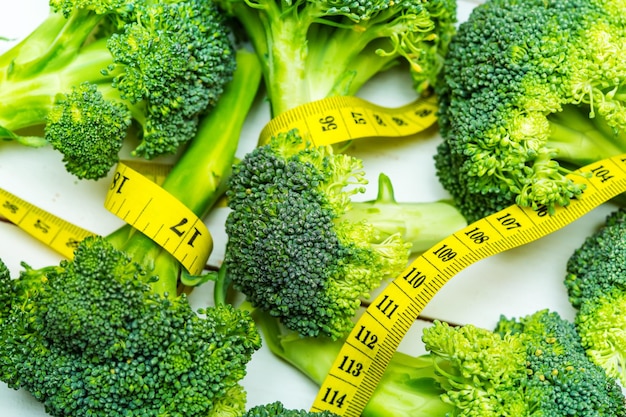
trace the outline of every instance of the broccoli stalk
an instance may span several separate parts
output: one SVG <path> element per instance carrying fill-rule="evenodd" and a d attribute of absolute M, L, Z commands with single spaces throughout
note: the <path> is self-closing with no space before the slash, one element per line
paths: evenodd
<path fill-rule="evenodd" d="M 454 408 L 440 400 L 440 396 L 443 392 L 439 385 L 439 378 L 435 373 L 433 357 L 427 355 L 415 357 L 396 351 L 375 391 L 362 414 L 363 417 L 394 416 L 410 415 L 415 416 L 443 416 Z M 260 309 L 252 309 L 254 317 L 264 337 L 263 341 L 273 354 L 295 368 L 318 385 L 323 383 L 345 340 L 341 338 L 336 340 L 326 336 L 306 337 L 284 327 L 279 321 Z M 248 308 L 244 305 L 240 308 Z"/>
<path fill-rule="evenodd" d="M 438 321 L 424 330 L 423 339 L 427 353 L 415 357 L 396 351 L 361 415 L 365 417 L 410 416 L 431 416 L 488 417 L 540 415 L 553 417 L 569 415 L 618 417 L 626 412 L 626 401 L 616 380 L 608 376 L 587 358 L 573 324 L 561 318 L 557 313 L 543 310 L 519 319 L 501 318 L 493 331 L 470 325 L 455 327 Z M 323 382 L 344 341 L 323 337 L 304 337 L 286 329 L 275 318 L 257 309 L 253 314 L 271 351 L 319 385 Z"/>
<path fill-rule="evenodd" d="M 249 314 L 225 305 L 193 311 L 184 293 L 177 294 L 177 284 L 181 276 L 181 267 L 174 257 L 140 232 L 127 225 L 105 237 L 88 237 L 79 244 L 72 260 L 66 260 L 55 266 L 33 269 L 25 265 L 20 277 L 10 280 L 0 267 L 0 281 L 3 306 L 0 318 L 0 379 L 11 387 L 25 389 L 43 404 L 48 413 L 55 416 L 174 416 L 221 417 L 239 415 L 245 411 L 245 392 L 240 383 L 252 354 L 260 347 L 260 337 Z M 246 114 L 253 102 L 261 80 L 256 55 L 240 50 L 237 54 L 238 69 L 213 111 L 201 122 L 199 131 L 166 179 L 163 187 L 201 217 L 223 192 L 223 180 L 230 171 Z"/>
<path fill-rule="evenodd" d="M 393 186 L 389 177 L 382 172 L 378 178 L 378 191 L 377 196 L 374 200 L 364 201 L 351 201 L 350 209 L 345 214 L 343 218 L 355 223 L 363 221 L 371 224 L 383 240 L 398 234 L 411 245 L 410 250 L 412 254 L 420 253 L 430 248 L 444 238 L 467 225 L 466 220 L 450 202 L 445 200 L 426 202 L 396 202 Z"/>
<path fill-rule="evenodd" d="M 353 197 L 363 191 L 367 183 L 360 159 L 334 152 L 330 146 L 318 147 L 307 146 L 295 130 L 273 137 L 269 143 L 252 150 L 234 167 L 226 194 L 230 209 L 225 226 L 228 239 L 224 262 L 225 272 L 219 281 L 217 294 L 223 295 L 230 284 L 245 295 L 252 304 L 283 320 L 286 326 L 308 336 L 324 334 L 337 338 L 353 327 L 352 318 L 361 304 L 360 299 L 366 297 L 386 279 L 396 277 L 406 265 L 412 250 L 419 251 L 465 226 L 465 220 L 454 207 L 442 202 L 416 204 L 395 202 L 388 177 L 381 177 L 378 199 L 367 202 L 354 202 Z"/>
<path fill-rule="evenodd" d="M 565 177 L 576 169 L 595 161 L 626 152 L 623 84 L 626 69 L 620 53 L 626 35 L 622 10 L 613 2 L 580 0 L 552 1 L 534 0 L 521 2 L 509 0 L 490 0 L 475 8 L 466 22 L 462 23 L 450 44 L 442 73 L 442 81 L 437 86 L 440 132 L 444 139 L 435 156 L 437 174 L 442 184 L 452 195 L 457 206 L 471 222 L 514 204 L 535 208 L 545 206 L 551 211 L 581 194 L 585 185 Z"/>
<path fill-rule="evenodd" d="M 621 208 L 608 215 L 604 223 L 596 232 L 586 238 L 582 245 L 573 252 L 567 263 L 567 274 L 564 282 L 568 292 L 569 301 L 576 311 L 575 323 L 582 340 L 583 345 L 592 361 L 605 369 L 608 375 L 619 379 L 626 387 L 626 214 L 626 210 Z"/>
<path fill-rule="evenodd" d="M 96 179 L 104 177 L 118 160 L 118 154 L 127 136 L 137 136 L 132 154 L 149 159 L 161 155 L 175 153 L 196 134 L 200 118 L 214 107 L 236 67 L 230 27 L 226 24 L 225 17 L 213 4 L 198 0 L 155 2 L 144 0 L 121 0 L 104 2 L 91 0 L 50 0 L 50 15 L 24 39 L 0 56 L 0 139 L 15 141 L 28 146 L 43 146 L 49 144 L 62 153 L 67 170 L 79 178 Z"/>
<path fill-rule="evenodd" d="M 217 4 L 239 21 L 261 60 L 265 83 L 273 117 L 299 105 L 330 96 L 353 95 L 373 76 L 401 62 L 408 62 L 416 92 L 422 93 L 435 83 L 454 28 L 456 16 L 456 5 L 454 1 L 444 0 L 390 2 L 386 1 L 356 2 L 343 1 L 331 3 L 304 0 L 284 2 L 269 0 L 214 0 Z"/>

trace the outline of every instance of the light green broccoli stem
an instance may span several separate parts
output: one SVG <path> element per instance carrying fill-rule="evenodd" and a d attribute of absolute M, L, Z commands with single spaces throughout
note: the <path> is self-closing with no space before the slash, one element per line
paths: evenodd
<path fill-rule="evenodd" d="M 397 56 L 393 54 L 384 55 L 377 52 L 376 39 L 384 36 L 387 32 L 386 28 L 377 31 L 367 28 L 374 23 L 370 21 L 365 24 L 347 21 L 343 26 L 335 27 L 325 22 L 312 24 L 307 33 L 308 42 L 300 45 L 291 45 L 291 48 L 299 48 L 290 53 L 302 56 L 304 61 L 296 70 L 299 74 L 289 74 L 285 72 L 294 70 L 289 64 L 292 59 L 288 56 L 273 65 L 284 68 L 285 77 L 275 78 L 270 88 L 273 90 L 272 96 L 273 114 L 277 115 L 294 107 L 331 96 L 346 96 L 355 95 L 368 80 L 397 62 Z M 388 50 L 393 48 L 392 43 L 385 39 L 383 43 Z M 299 88 L 294 88 L 294 83 L 305 84 Z M 275 45 L 276 50 L 284 45 Z"/>
<path fill-rule="evenodd" d="M 237 53 L 237 69 L 231 82 L 227 85 L 224 93 L 213 110 L 201 122 L 197 134 L 165 180 L 162 187 L 202 219 L 222 195 L 234 160 L 243 124 L 256 96 L 261 80 L 261 73 L 256 56 L 252 53 L 240 49 Z M 108 239 L 119 249 L 123 250 L 139 263 L 152 275 L 157 275 L 161 278 L 151 285 L 156 292 L 176 296 L 180 270 L 179 263 L 156 243 L 145 235 L 127 225 L 109 235 Z M 152 260 L 150 264 L 145 264 L 146 260 Z"/>
<path fill-rule="evenodd" d="M 626 152 L 626 133 L 618 131 L 612 128 L 599 116 L 591 118 L 589 114 L 589 108 L 585 106 L 565 106 L 562 112 L 549 115 L 548 119 L 550 123 L 550 136 L 547 141 L 546 146 L 550 149 L 554 149 L 558 160 L 570 163 L 577 167 L 584 165 Z"/>
<path fill-rule="evenodd" d="M 34 76 L 43 71 L 54 71 L 58 68 L 66 65 L 78 52 L 83 46 L 86 40 L 103 17 L 90 11 L 77 9 L 72 15 L 67 18 L 60 13 L 52 13 L 26 37 L 0 56 L 0 84 L 10 79 L 19 80 Z"/>
<path fill-rule="evenodd" d="M 51 67 L 45 67 L 46 61 L 42 62 L 41 72 L 26 74 L 9 70 L 9 74 L 4 81 L 0 81 L 0 127 L 11 131 L 15 131 L 25 128 L 44 124 L 48 114 L 55 104 L 55 96 L 59 93 L 70 93 L 73 86 L 77 86 L 86 81 L 107 86 L 115 76 L 114 72 L 98 77 L 93 74 L 101 74 L 112 62 L 112 56 L 103 44 L 105 39 L 97 41 L 82 49 L 81 54 L 66 61 L 64 66 L 58 66 L 57 62 L 47 61 Z M 111 92 L 107 90 L 103 95 L 110 96 Z M 112 96 L 119 98 L 119 93 Z M 4 139 L 14 139 L 8 136 Z"/>
<path fill-rule="evenodd" d="M 387 67 L 397 57 L 377 54 L 374 47 L 361 56 L 361 54 L 374 39 L 386 35 L 384 31 L 368 31 L 357 23 L 332 25 L 329 20 L 319 18 L 320 11 L 312 5 L 308 5 L 300 11 L 294 6 L 285 10 L 275 1 L 262 1 L 256 2 L 235 1 L 228 4 L 232 12 L 244 26 L 264 68 L 264 77 L 273 117 L 300 105 L 330 96 L 341 95 L 353 95 L 374 75 Z M 389 41 L 388 46 L 391 50 L 392 46 Z"/>
<path fill-rule="evenodd" d="M 453 406 L 443 402 L 440 396 L 445 393 L 438 383 L 440 379 L 436 373 L 435 358 L 429 355 L 423 355 L 415 357 L 400 352 L 396 352 L 361 415 L 367 417 L 407 416 L 419 417 L 444 416 L 453 411 Z M 302 337 L 293 332 L 285 331 L 277 320 L 257 309 L 253 314 L 265 338 L 266 346 L 278 357 L 284 360 L 318 385 L 323 383 L 344 343 L 342 339 L 335 340 L 325 337 Z"/>
<path fill-rule="evenodd" d="M 352 202 L 351 209 L 342 217 L 354 222 L 367 221 L 379 232 L 382 240 L 398 233 L 403 240 L 412 244 L 411 253 L 420 253 L 430 248 L 440 241 L 466 226 L 467 222 L 455 206 L 446 201 L 409 203 L 396 201 L 391 181 L 385 174 L 380 174 L 378 180 L 378 194 L 375 200 L 359 202 Z"/>

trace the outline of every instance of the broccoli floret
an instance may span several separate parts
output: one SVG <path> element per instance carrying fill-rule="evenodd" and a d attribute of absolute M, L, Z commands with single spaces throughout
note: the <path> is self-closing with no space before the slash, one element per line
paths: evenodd
<path fill-rule="evenodd" d="M 89 0 L 50 0 L 50 15 L 22 41 L 0 56 L 0 138 L 17 141 L 30 146 L 43 146 L 50 143 L 64 155 L 67 170 L 79 178 L 96 179 L 105 176 L 118 159 L 117 153 L 127 135 L 137 138 L 132 155 L 149 159 L 161 155 L 175 153 L 196 134 L 200 118 L 214 107 L 236 66 L 231 30 L 223 13 L 212 3 L 199 0 L 182 0 L 159 2 L 144 0 L 97 1 Z M 27 128 L 44 126 L 41 136 L 22 134 Z"/>
<path fill-rule="evenodd" d="M 12 286 L 12 281 L 8 267 L 0 259 L 0 323 L 9 315 L 10 309 L 10 301 L 12 298 L 13 289 Z"/>
<path fill-rule="evenodd" d="M 282 403 L 278 402 L 274 402 L 268 404 L 260 405 L 253 407 L 240 417 L 339 417 L 335 414 L 327 411 L 316 413 L 303 410 L 286 409 Z"/>
<path fill-rule="evenodd" d="M 425 92 L 437 79 L 449 41 L 455 29 L 456 13 L 456 2 L 450 0 L 384 1 L 345 1 L 333 2 L 298 0 L 294 1 L 253 0 L 213 0 L 241 23 L 262 62 L 265 82 L 273 116 L 300 105 L 330 96 L 352 95 L 373 76 L 399 63 L 407 63 L 416 90 L 420 93 Z"/>
<path fill-rule="evenodd" d="M 517 319 L 501 318 L 496 329 L 497 333 L 504 337 L 508 334 L 521 337 L 526 354 L 526 371 L 528 376 L 524 383 L 526 401 L 531 411 L 536 407 L 546 416 L 620 416 L 626 414 L 626 403 L 621 388 L 613 377 L 607 376 L 603 369 L 590 361 L 586 354 L 574 324 L 564 319 L 557 313 L 545 309 L 534 314 Z"/>
<path fill-rule="evenodd" d="M 47 122 L 45 126 L 45 135 L 51 146 L 63 154 L 63 158 L 67 171 L 74 174 L 79 178 L 90 179 L 96 179 L 103 178 L 118 161 L 121 148 L 132 120 L 131 114 L 127 106 L 120 102 L 107 101 L 99 90 L 96 84 L 91 84 L 87 82 L 73 88 L 69 94 L 59 95 L 47 116 Z"/>
<path fill-rule="evenodd" d="M 604 368 L 609 375 L 619 379 L 626 386 L 626 214 L 626 210 L 618 209 L 607 216 L 605 223 L 595 232 L 586 238 L 582 245 L 574 251 L 568 261 L 565 282 L 570 302 L 576 310 L 575 322 L 584 347 L 592 360 Z"/>
<path fill-rule="evenodd" d="M 193 311 L 184 292 L 178 292 L 178 285 L 184 270 L 177 260 L 140 231 L 126 225 L 105 237 L 94 236 L 83 239 L 71 260 L 63 260 L 59 265 L 35 269 L 26 267 L 16 279 L 10 280 L 0 267 L 1 300 L 5 303 L 0 311 L 0 379 L 14 389 L 23 388 L 44 404 L 47 412 L 55 416 L 181 416 L 216 417 L 239 415 L 245 411 L 246 394 L 240 383 L 252 354 L 260 347 L 260 336 L 249 313 L 227 305 L 211 306 Z M 161 186 L 201 217 L 223 192 L 223 179 L 229 174 L 247 112 L 254 100 L 261 78 L 256 55 L 240 50 L 237 54 L 238 69 L 213 111 L 201 121 L 198 132 Z"/>
<path fill-rule="evenodd" d="M 444 187 L 453 195 L 455 202 L 471 222 L 515 203 L 533 208 L 544 206 L 551 210 L 560 205 L 566 205 L 583 191 L 584 185 L 565 177 L 572 171 L 589 163 L 626 152 L 624 105 L 622 91 L 626 66 L 621 58 L 626 32 L 621 4 L 612 1 L 568 0 L 489 0 L 474 9 L 466 22 L 462 23 L 450 44 L 440 82 L 435 89 L 440 101 L 439 122 L 443 141 L 435 157 L 437 173 Z"/>
<path fill-rule="evenodd" d="M 241 311 L 225 306 L 208 308 L 201 311 L 203 316 L 192 310 L 185 296 L 165 297 L 152 291 L 144 271 L 123 252 L 116 249 L 102 237 L 88 237 L 80 244 L 72 261 L 63 261 L 58 268 L 41 274 L 41 287 L 26 297 L 15 298 L 9 318 L 0 327 L 3 343 L 0 349 L 3 365 L 0 378 L 12 388 L 25 388 L 43 403 L 48 413 L 57 416 L 99 415 L 103 416 L 144 415 L 173 415 L 204 416 L 212 415 L 213 403 L 234 388 L 245 374 L 245 366 L 261 343 L 253 321 Z M 28 270 L 28 276 L 38 275 L 38 271 Z"/>
<path fill-rule="evenodd" d="M 406 266 L 413 241 L 418 251 L 424 243 L 442 239 L 466 225 L 465 221 L 455 208 L 445 203 L 408 204 L 405 212 L 402 204 L 395 202 L 388 181 L 384 179 L 378 201 L 358 203 L 350 198 L 363 191 L 367 182 L 361 160 L 344 154 L 333 153 L 332 148 L 306 146 L 296 130 L 272 138 L 270 143 L 256 148 L 234 167 L 227 194 L 230 211 L 225 226 L 228 239 L 224 263 L 228 279 L 253 305 L 281 318 L 286 326 L 305 335 L 326 334 L 337 338 L 353 327 L 352 318 L 360 305 L 360 298 L 365 297 L 386 278 L 395 277 Z"/>
<path fill-rule="evenodd" d="M 626 412 L 626 405 L 621 389 L 614 379 L 607 376 L 601 368 L 591 362 L 586 355 L 573 323 L 567 321 L 554 311 L 542 310 L 531 315 L 517 319 L 501 317 L 494 332 L 469 325 L 454 328 L 441 323 L 425 330 L 423 337 L 426 349 L 443 360 L 443 365 L 438 365 L 438 371 L 448 379 L 443 385 L 446 392 L 442 399 L 453 404 L 456 408 L 463 411 L 462 416 L 538 415 L 547 416 L 618 416 Z"/>
<path fill-rule="evenodd" d="M 543 310 L 517 320 L 501 317 L 494 331 L 471 325 L 455 327 L 439 321 L 424 329 L 422 337 L 427 353 L 416 356 L 395 352 L 361 415 L 365 417 L 385 417 L 390 415 L 479 417 L 530 416 L 562 417 L 567 416 L 622 416 L 626 411 L 626 401 L 616 380 L 606 375 L 603 370 L 588 359 L 573 324 L 554 312 Z M 256 310 L 255 317 L 272 352 L 289 363 L 317 384 L 323 383 L 344 342 L 324 337 L 303 337 L 287 330 L 268 314 Z"/>

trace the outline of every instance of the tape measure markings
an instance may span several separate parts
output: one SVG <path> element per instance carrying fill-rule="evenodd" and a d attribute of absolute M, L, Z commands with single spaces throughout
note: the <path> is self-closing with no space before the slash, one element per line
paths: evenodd
<path fill-rule="evenodd" d="M 326 379 L 322 384 L 312 407 L 312 411 L 331 411 L 341 416 L 358 417 L 370 398 L 400 342 L 422 310 L 449 279 L 468 266 L 482 259 L 540 238 L 570 223 L 595 207 L 626 190 L 626 154 L 591 164 L 567 177 L 588 185 L 581 196 L 572 200 L 568 206 L 556 208 L 551 216 L 544 207 L 537 210 L 515 205 L 511 206 L 471 224 L 444 239 L 410 263 L 401 274 L 397 277 L 376 296 L 358 320 L 334 362 Z"/>
<path fill-rule="evenodd" d="M 93 233 L 74 225 L 67 223 L 63 219 L 43 210 L 12 194 L 5 190 L 0 189 L 0 196 L 2 196 L 3 201 L 0 207 L 0 212 L 6 219 L 62 255 L 69 258 L 81 240 Z"/>
<path fill-rule="evenodd" d="M 281 132 L 286 132 L 292 129 L 297 129 L 315 146 L 329 145 L 354 139 L 369 137 L 400 137 L 412 135 L 424 130 L 435 123 L 437 105 L 434 97 L 421 98 L 409 104 L 396 108 L 388 108 L 376 105 L 358 97 L 350 96 L 336 96 L 305 104 L 284 112 L 271 120 L 261 131 L 259 143 L 263 144 L 268 142 L 270 138 Z"/>
<path fill-rule="evenodd" d="M 148 236 L 170 253 L 193 275 L 201 273 L 211 252 L 213 243 L 211 236 L 205 224 L 190 210 L 165 190 L 158 186 L 147 178 L 125 164 L 120 163 L 113 177 L 112 182 L 105 200 L 105 208 Z"/>
<path fill-rule="evenodd" d="M 201 274 L 212 248 L 212 239 L 208 230 L 202 221 L 172 196 L 156 184 L 161 184 L 171 169 L 171 164 L 145 163 L 133 160 L 127 163 L 138 168 L 139 172 L 121 162 L 115 174 L 104 205 L 109 211 L 152 238 L 174 256 L 193 274 Z M 72 259 L 74 250 L 83 239 L 95 234 L 68 222 L 27 202 L 5 190 L 0 189 L 0 196 L 4 201 L 0 200 L 0 215 L 7 220 L 42 242 L 68 259 Z M 124 194 L 112 192 L 124 189 Z M 128 192 L 133 179 L 133 189 Z M 170 230 L 172 234 L 164 234 L 166 230 Z M 169 223 L 169 229 L 165 229 Z"/>

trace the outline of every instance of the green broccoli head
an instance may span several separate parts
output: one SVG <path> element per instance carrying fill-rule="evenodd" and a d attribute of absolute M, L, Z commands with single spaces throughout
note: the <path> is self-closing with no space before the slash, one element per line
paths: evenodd
<path fill-rule="evenodd" d="M 441 397 L 443 401 L 454 405 L 460 416 L 469 417 L 538 415 L 554 417 L 567 415 L 586 416 L 612 416 L 623 415 L 626 411 L 626 403 L 620 387 L 615 380 L 604 373 L 603 369 L 592 363 L 586 355 L 575 327 L 555 312 L 543 310 L 518 319 L 501 318 L 494 332 L 468 325 L 455 328 L 440 322 L 424 330 L 423 339 L 427 349 L 437 360 L 435 367 L 444 378 L 441 385 L 445 392 Z"/>
<path fill-rule="evenodd" d="M 275 402 L 267 404 L 261 405 L 253 407 L 240 417 L 339 417 L 335 414 L 327 411 L 317 412 L 312 412 L 304 410 L 300 410 L 286 409 L 281 402 Z"/>
<path fill-rule="evenodd" d="M 213 109 L 233 75 L 236 65 L 232 33 L 225 16 L 213 3 L 199 0 L 182 0 L 159 2 L 144 0 L 59 0 L 51 2 L 51 14 L 22 41 L 0 56 L 0 137 L 17 141 L 30 146 L 41 146 L 44 141 L 18 134 L 25 128 L 45 126 L 44 138 L 66 156 L 67 170 L 81 178 L 99 178 L 104 176 L 115 162 L 114 152 L 128 133 L 135 137 L 134 155 L 148 159 L 165 154 L 172 154 L 196 135 L 200 119 Z M 78 110 L 82 115 L 90 114 L 89 122 L 74 113 Z M 85 84 L 93 85 L 97 91 L 87 91 Z M 134 128 L 129 130 L 129 118 Z"/>
<path fill-rule="evenodd" d="M 613 287 L 626 288 L 626 210 L 621 208 L 608 215 L 601 226 L 592 234 L 572 253 L 567 262 L 565 284 L 568 291 L 569 300 L 573 307 L 578 308 L 599 296 L 606 295 Z"/>
<path fill-rule="evenodd" d="M 99 15 L 105 15 L 111 13 L 122 15 L 129 14 L 132 10 L 136 0 L 49 0 L 49 4 L 53 11 L 63 14 L 66 18 L 70 16 L 78 10 L 85 10 L 92 11 Z"/>
<path fill-rule="evenodd" d="M 13 303 L 8 319 L 0 323 L 0 333 L 3 343 L 0 349 L 0 379 L 14 388 L 25 388 L 44 404 L 48 413 L 56 416 L 79 415 L 109 416 L 136 415 L 154 416 L 161 415 L 211 416 L 219 410 L 235 407 L 241 414 L 245 409 L 245 395 L 239 383 L 252 354 L 260 345 L 260 339 L 253 322 L 247 313 L 225 305 L 194 312 L 184 295 L 166 298 L 153 292 L 149 284 L 152 279 L 124 253 L 116 249 L 103 237 L 88 237 L 80 244 L 72 261 L 62 261 L 58 267 L 41 270 L 28 270 L 14 281 L 39 278 L 40 288 Z"/>
<path fill-rule="evenodd" d="M 565 205 L 582 192 L 584 186 L 565 177 L 574 169 L 604 158 L 626 152 L 624 100 L 621 93 L 626 67 L 620 53 L 626 38 L 626 27 L 623 23 L 623 6 L 619 2 L 579 0 L 543 1 L 490 0 L 475 8 L 467 21 L 461 24 L 450 46 L 437 92 L 440 100 L 440 127 L 444 141 L 435 157 L 437 172 L 443 186 L 448 189 L 470 222 L 514 203 L 535 208 L 546 205 L 550 211 L 558 205 Z"/>
<path fill-rule="evenodd" d="M 564 319 L 557 313 L 545 309 L 534 314 L 517 319 L 501 318 L 495 331 L 504 334 L 521 334 L 524 339 L 527 356 L 528 384 L 527 392 L 531 400 L 548 416 L 579 415 L 595 415 L 616 416 L 626 414 L 626 402 L 621 388 L 614 378 L 606 374 L 603 369 L 592 362 L 586 354 L 574 324 Z"/>
<path fill-rule="evenodd" d="M 82 179 L 98 179 L 104 177 L 119 160 L 119 154 L 132 119 L 129 109 L 120 101 L 106 100 L 95 84 L 85 83 L 72 88 L 70 94 L 59 94 L 56 99 L 55 104 L 46 117 L 45 136 L 53 148 L 62 154 L 67 171 Z"/>
<path fill-rule="evenodd" d="M 595 232 L 586 238 L 582 245 L 574 251 L 568 261 L 565 282 L 570 302 L 576 310 L 575 323 L 585 349 L 594 362 L 603 367 L 610 376 L 620 379 L 626 385 L 626 310 L 626 210 L 618 209 L 607 216 L 605 223 Z"/>
<path fill-rule="evenodd" d="M 523 412 L 527 407 L 523 391 L 519 388 L 526 377 L 526 352 L 521 338 L 508 336 L 504 337 L 489 330 L 470 325 L 454 328 L 443 322 L 435 321 L 434 326 L 424 330 L 423 339 L 426 349 L 438 360 L 434 363 L 439 374 L 443 376 L 440 382 L 443 392 L 441 398 L 444 402 L 454 405 L 455 409 L 464 410 L 462 416 L 478 416 L 527 415 Z"/>
<path fill-rule="evenodd" d="M 7 318 L 10 314 L 12 297 L 14 289 L 13 288 L 13 284 L 8 267 L 0 259 L 0 323 Z"/>
<path fill-rule="evenodd" d="M 365 220 L 352 221 L 349 216 L 352 196 L 362 191 L 366 181 L 360 160 L 343 154 L 333 154 L 331 147 L 308 147 L 294 130 L 273 138 L 270 144 L 256 148 L 234 167 L 227 193 L 229 206 L 232 210 L 226 221 L 228 240 L 225 262 L 228 275 L 237 289 L 244 293 L 252 304 L 283 320 L 286 326 L 305 335 L 325 334 L 338 337 L 350 329 L 361 297 L 365 297 L 386 278 L 397 275 L 407 263 L 410 245 L 397 234 L 381 239 L 376 229 Z"/>
<path fill-rule="evenodd" d="M 407 0 L 397 1 L 377 0 L 356 2 L 346 1 L 316 1 L 302 0 L 283 2 L 271 0 L 220 0 L 216 3 L 240 21 L 262 62 L 266 84 L 273 114 L 277 115 L 293 107 L 330 96 L 351 95 L 376 74 L 400 63 L 407 64 L 417 92 L 426 92 L 437 80 L 450 39 L 455 30 L 456 14 L 456 2 L 449 0 Z"/>
<path fill-rule="evenodd" d="M 175 153 L 182 145 L 194 137 L 201 116 L 213 108 L 222 94 L 225 86 L 231 79 L 236 66 L 235 54 L 230 31 L 224 16 L 213 3 L 201 0 L 187 0 L 150 3 L 133 11 L 134 20 L 107 40 L 107 47 L 113 57 L 113 64 L 106 69 L 114 77 L 112 83 L 122 97 L 133 105 L 139 104 L 143 114 L 135 118 L 143 127 L 139 145 L 134 150 L 135 155 L 150 158 L 158 155 Z"/>

